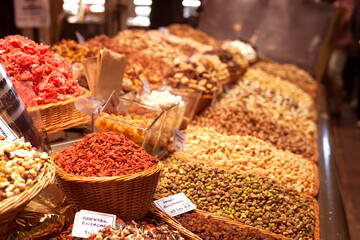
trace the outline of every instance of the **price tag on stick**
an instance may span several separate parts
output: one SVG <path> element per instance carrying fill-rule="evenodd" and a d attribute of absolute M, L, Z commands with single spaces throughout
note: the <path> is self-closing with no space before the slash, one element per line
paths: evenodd
<path fill-rule="evenodd" d="M 157 207 L 163 211 L 167 214 L 173 217 L 193 210 L 197 207 L 186 197 L 184 193 L 179 193 L 174 195 L 167 197 L 154 201 Z"/>
<path fill-rule="evenodd" d="M 185 146 L 186 142 L 186 138 L 185 134 L 184 134 L 180 131 L 178 129 L 174 128 L 173 133 L 173 148 L 177 151 L 181 152 L 184 151 Z"/>
<path fill-rule="evenodd" d="M 97 233 L 98 231 L 103 229 L 110 225 L 110 226 L 114 227 L 116 222 L 116 215 L 109 214 L 96 212 L 92 211 L 82 210 L 81 211 L 76 213 L 72 232 L 72 236 L 75 237 L 83 238 L 87 238 L 92 234 Z"/>

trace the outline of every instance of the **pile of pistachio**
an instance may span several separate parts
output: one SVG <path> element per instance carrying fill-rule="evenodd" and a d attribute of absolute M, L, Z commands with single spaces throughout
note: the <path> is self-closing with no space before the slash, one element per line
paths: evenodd
<path fill-rule="evenodd" d="M 286 187 L 280 183 L 273 181 L 266 177 L 236 172 L 222 170 L 199 163 L 188 163 L 180 161 L 174 158 L 168 159 L 170 163 L 164 170 L 157 191 L 163 196 L 167 196 L 182 192 L 196 205 L 198 209 L 214 213 L 239 221 L 239 222 L 291 238 L 296 239 L 314 239 L 315 221 L 316 221 L 314 211 L 315 208 L 313 199 Z"/>
<path fill-rule="evenodd" d="M 45 164 L 45 160 L 49 158 L 48 154 L 44 152 L 43 153 L 39 153 L 33 148 L 29 142 L 25 142 L 23 138 L 14 141 L 6 140 L 2 137 L 0 139 L 0 201 L 18 195 L 30 187 L 38 180 L 38 176 L 43 172 Z"/>

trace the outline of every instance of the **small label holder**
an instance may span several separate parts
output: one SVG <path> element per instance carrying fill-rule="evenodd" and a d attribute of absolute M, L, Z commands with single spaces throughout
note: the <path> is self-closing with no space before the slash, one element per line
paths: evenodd
<path fill-rule="evenodd" d="M 197 207 L 186 197 L 184 193 L 179 193 L 174 195 L 170 196 L 154 201 L 155 205 L 164 212 L 169 215 L 173 217 L 193 210 Z"/>
<path fill-rule="evenodd" d="M 184 151 L 186 142 L 186 138 L 185 134 L 181 132 L 181 131 L 176 128 L 174 128 L 173 131 L 173 147 L 176 151 L 180 152 Z"/>

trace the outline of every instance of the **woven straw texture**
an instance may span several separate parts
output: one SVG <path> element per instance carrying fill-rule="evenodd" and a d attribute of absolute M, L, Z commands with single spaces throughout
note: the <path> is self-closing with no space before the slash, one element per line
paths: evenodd
<path fill-rule="evenodd" d="M 51 133 L 59 131 L 80 125 L 88 123 L 90 120 L 90 116 L 77 110 L 74 104 L 77 98 L 72 98 L 67 100 L 38 106 L 44 125 L 45 129 L 47 133 Z M 81 96 L 82 97 L 90 96 L 90 92 L 86 91 L 85 95 Z"/>
<path fill-rule="evenodd" d="M 52 163 L 56 170 L 56 178 L 60 187 L 65 194 L 68 201 L 77 212 L 82 209 L 115 214 L 120 218 L 124 220 L 137 220 L 141 218 L 146 214 L 150 207 L 163 165 L 160 161 L 154 168 L 135 174 L 111 177 L 87 177 L 75 176 L 67 173 L 61 169 L 53 162 Z"/>
<path fill-rule="evenodd" d="M 6 232 L 7 225 L 12 222 L 15 217 L 16 217 L 17 213 L 24 209 L 27 204 L 40 192 L 45 188 L 53 181 L 55 174 L 55 170 L 53 166 L 49 163 L 45 163 L 44 171 L 42 172 L 37 181 L 34 185 L 20 194 L 16 196 L 6 199 L 0 202 L 0 236 L 2 236 L 4 232 Z"/>

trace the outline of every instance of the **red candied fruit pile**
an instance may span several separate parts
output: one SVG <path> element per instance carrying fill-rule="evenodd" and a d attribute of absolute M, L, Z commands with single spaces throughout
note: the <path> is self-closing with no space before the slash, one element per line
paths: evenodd
<path fill-rule="evenodd" d="M 30 84 L 36 95 L 36 103 L 40 105 L 62 101 L 85 94 L 84 91 L 79 89 L 78 82 L 74 79 L 72 69 L 71 62 L 63 60 L 52 52 L 47 45 L 37 43 L 25 37 L 18 35 L 11 35 L 0 40 L 0 50 L 5 50 L 0 55 L 0 59 L 13 83 L 20 95 L 24 96 L 26 92 L 26 88 L 20 86 L 25 86 L 26 84 Z M 26 102 L 26 99 L 22 99 Z"/>

